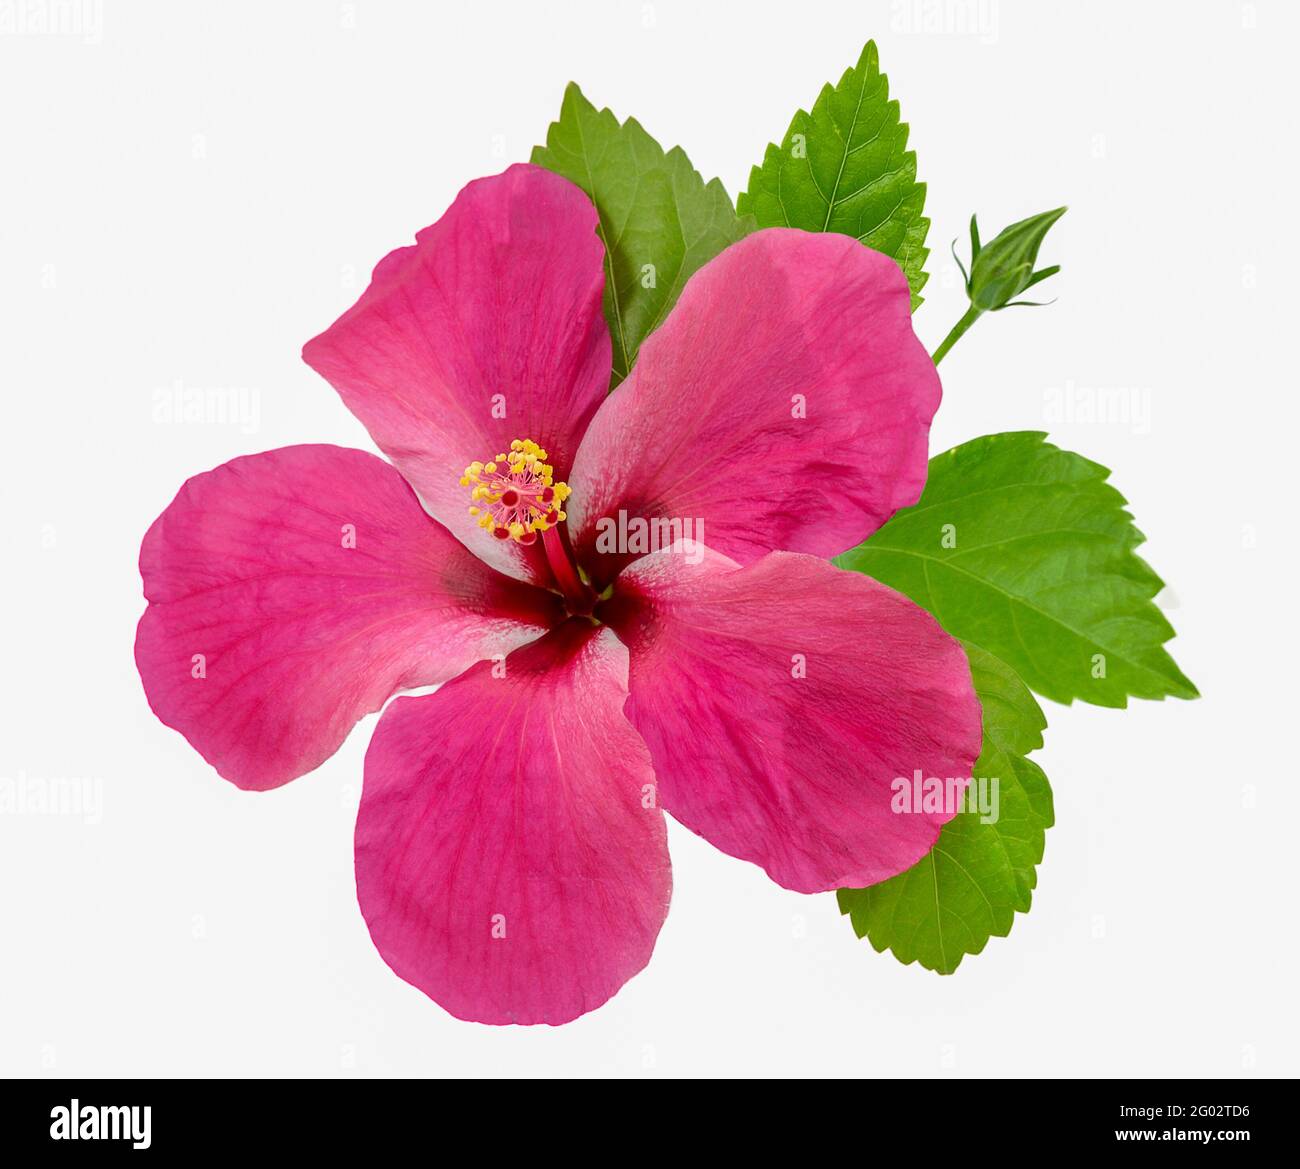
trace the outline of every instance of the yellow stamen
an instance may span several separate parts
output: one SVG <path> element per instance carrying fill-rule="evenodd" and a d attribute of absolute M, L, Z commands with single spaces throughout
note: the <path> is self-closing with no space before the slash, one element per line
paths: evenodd
<path fill-rule="evenodd" d="M 567 518 L 561 507 L 571 494 L 568 484 L 554 481 L 555 467 L 548 462 L 549 452 L 531 439 L 513 439 L 508 449 L 486 463 L 476 460 L 468 465 L 459 480 L 461 486 L 470 488 L 470 514 L 484 530 L 501 538 L 509 538 L 521 543 L 534 543 L 537 533 L 544 533 Z"/>

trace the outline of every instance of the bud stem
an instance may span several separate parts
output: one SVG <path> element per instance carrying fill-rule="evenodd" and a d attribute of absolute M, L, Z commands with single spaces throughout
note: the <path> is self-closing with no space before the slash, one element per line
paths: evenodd
<path fill-rule="evenodd" d="M 933 362 L 937 366 L 942 359 L 957 341 L 982 314 L 983 311 L 972 304 L 969 309 L 955 325 L 933 354 Z"/>

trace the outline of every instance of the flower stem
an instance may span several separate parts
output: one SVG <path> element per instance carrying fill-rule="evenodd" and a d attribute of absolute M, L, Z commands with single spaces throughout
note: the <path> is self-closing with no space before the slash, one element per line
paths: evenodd
<path fill-rule="evenodd" d="M 592 590 L 580 577 L 559 526 L 553 525 L 543 532 L 543 546 L 551 569 L 569 612 L 574 615 L 589 615 L 593 610 L 596 598 Z"/>
<path fill-rule="evenodd" d="M 933 355 L 933 361 L 936 366 L 957 341 L 982 314 L 982 310 L 972 305 L 955 325 Z"/>

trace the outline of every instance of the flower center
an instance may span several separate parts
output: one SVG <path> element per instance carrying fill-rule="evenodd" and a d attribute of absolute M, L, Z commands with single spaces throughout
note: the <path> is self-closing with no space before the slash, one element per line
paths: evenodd
<path fill-rule="evenodd" d="M 561 507 L 572 491 L 565 483 L 553 481 L 554 468 L 546 462 L 549 453 L 532 440 L 514 439 L 508 451 L 485 463 L 474 460 L 465 470 L 459 484 L 471 488 L 470 514 L 476 517 L 480 527 L 499 539 L 511 539 L 523 545 L 533 544 L 539 535 L 567 518 Z"/>

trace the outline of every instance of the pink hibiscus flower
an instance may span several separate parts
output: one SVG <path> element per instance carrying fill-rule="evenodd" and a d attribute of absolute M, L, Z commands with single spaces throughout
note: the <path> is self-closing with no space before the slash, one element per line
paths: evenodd
<path fill-rule="evenodd" d="M 663 810 L 727 853 L 760 864 L 777 883 L 803 893 L 874 884 L 922 858 L 951 814 L 891 811 L 895 776 L 967 776 L 979 750 L 981 715 L 963 650 L 927 613 L 890 589 L 823 559 L 855 545 L 921 492 L 939 384 L 933 364 L 912 332 L 907 281 L 893 261 L 842 235 L 764 229 L 729 248 L 691 277 L 623 385 L 607 397 L 612 347 L 602 311 L 603 253 L 594 206 L 576 186 L 538 167 L 520 165 L 466 187 L 442 219 L 381 261 L 361 299 L 304 350 L 391 460 L 327 445 L 295 446 L 238 459 L 189 480 L 144 537 L 140 563 L 148 605 L 137 631 L 136 659 L 153 711 L 242 789 L 270 790 L 319 766 L 358 722 L 400 690 L 446 684 L 387 706 L 368 750 L 354 849 L 359 903 L 377 948 L 394 971 L 460 1018 L 491 1023 L 562 1023 L 602 1004 L 647 963 L 669 905 L 671 878 Z M 639 520 L 662 533 L 694 536 L 648 554 L 619 543 Z"/>

